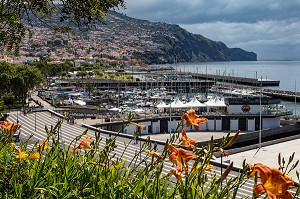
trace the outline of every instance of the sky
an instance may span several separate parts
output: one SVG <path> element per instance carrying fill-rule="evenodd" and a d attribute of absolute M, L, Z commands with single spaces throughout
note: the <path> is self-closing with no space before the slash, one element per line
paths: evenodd
<path fill-rule="evenodd" d="M 126 9 L 118 11 L 126 14 L 130 17 L 148 20 L 154 22 L 163 22 L 173 24 L 177 24 L 188 31 L 195 34 L 200 34 L 214 41 L 221 41 L 231 48 L 237 47 L 249 51 L 257 53 L 258 60 L 300 60 L 300 0 L 206 0 L 125 0 Z"/>

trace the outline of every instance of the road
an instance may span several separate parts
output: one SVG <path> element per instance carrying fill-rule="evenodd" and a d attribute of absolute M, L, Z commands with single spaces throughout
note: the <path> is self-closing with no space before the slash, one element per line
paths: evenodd
<path fill-rule="evenodd" d="M 20 136 L 21 140 L 26 140 L 32 135 L 30 142 L 28 142 L 28 148 L 31 149 L 37 141 L 41 142 L 47 138 L 45 131 L 45 126 L 49 127 L 54 126 L 58 122 L 59 118 L 47 111 L 43 111 L 39 112 L 32 112 L 25 115 L 18 112 L 10 113 L 9 121 L 17 123 L 17 119 L 21 125 L 21 132 Z M 116 137 L 116 143 L 118 147 L 113 151 L 117 157 L 121 157 L 129 162 L 133 160 L 135 156 L 140 150 L 141 142 L 138 144 L 133 144 L 132 139 L 128 138 L 120 137 Z M 59 131 L 59 136 L 61 141 L 67 145 L 71 143 L 73 139 L 82 133 L 82 132 L 87 129 L 78 124 L 69 124 L 65 121 L 64 121 Z M 252 179 L 246 182 L 239 190 L 237 198 L 252 197 L 253 184 L 254 184 Z M 174 168 L 173 164 L 169 162 L 165 162 L 162 175 L 167 175 L 170 171 L 171 168 Z M 101 133 L 102 140 L 99 142 L 100 147 L 104 147 L 106 144 L 106 139 L 110 136 L 107 134 Z M 220 167 L 214 166 L 212 174 L 216 173 L 218 177 L 221 175 L 221 171 Z M 149 156 L 146 152 L 142 152 L 136 160 L 143 160 Z M 84 135 L 82 139 L 89 135 L 95 136 L 96 131 L 89 129 L 85 137 Z M 235 177 L 239 174 L 233 171 L 229 173 L 229 177 Z M 162 151 L 164 145 L 158 145 L 157 150 L 158 153 Z M 125 150 L 124 142 L 129 144 Z M 142 166 L 144 165 L 138 163 L 140 162 L 136 162 L 137 165 Z M 209 174 L 208 177 L 212 177 Z"/>

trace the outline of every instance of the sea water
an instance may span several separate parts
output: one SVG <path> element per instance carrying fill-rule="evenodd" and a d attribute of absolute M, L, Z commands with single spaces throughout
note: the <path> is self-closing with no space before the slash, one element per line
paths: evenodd
<path fill-rule="evenodd" d="M 242 77 L 272 80 L 279 80 L 281 84 L 277 87 L 269 87 L 269 88 L 281 90 L 292 91 L 300 92 L 300 61 L 236 61 L 234 62 L 204 62 L 182 63 L 174 64 L 172 65 L 177 71 L 186 72 L 198 73 L 220 75 L 229 76 Z M 281 104 L 298 116 L 300 115 L 300 103 L 290 102 L 282 100 Z"/>

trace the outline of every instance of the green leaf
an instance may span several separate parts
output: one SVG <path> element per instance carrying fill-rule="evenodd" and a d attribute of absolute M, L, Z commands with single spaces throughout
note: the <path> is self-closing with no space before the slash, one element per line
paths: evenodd
<path fill-rule="evenodd" d="M 278 156 L 278 164 L 281 168 L 281 153 L 279 153 Z"/>
<path fill-rule="evenodd" d="M 224 148 L 226 148 L 232 146 L 235 142 L 239 135 L 240 131 L 239 129 L 237 132 L 231 139 Z"/>
<path fill-rule="evenodd" d="M 227 167 L 225 171 L 221 176 L 220 180 L 221 182 L 224 181 L 232 169 L 233 167 L 233 162 L 231 162 L 231 164 Z"/>

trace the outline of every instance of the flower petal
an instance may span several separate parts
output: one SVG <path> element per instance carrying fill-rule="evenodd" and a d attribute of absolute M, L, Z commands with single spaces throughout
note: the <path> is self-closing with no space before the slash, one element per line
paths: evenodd
<path fill-rule="evenodd" d="M 174 173 L 174 177 L 175 176 L 177 180 L 181 180 L 184 176 L 181 171 L 179 171 L 176 169 L 171 169 L 170 171 L 173 175 Z"/>
<path fill-rule="evenodd" d="M 33 160 L 40 159 L 40 154 L 37 150 L 35 153 L 31 154 L 28 158 L 29 160 Z"/>
<path fill-rule="evenodd" d="M 266 192 L 266 191 L 262 183 L 258 183 L 260 184 L 256 184 L 254 187 L 253 191 L 255 196 L 258 196 Z"/>

